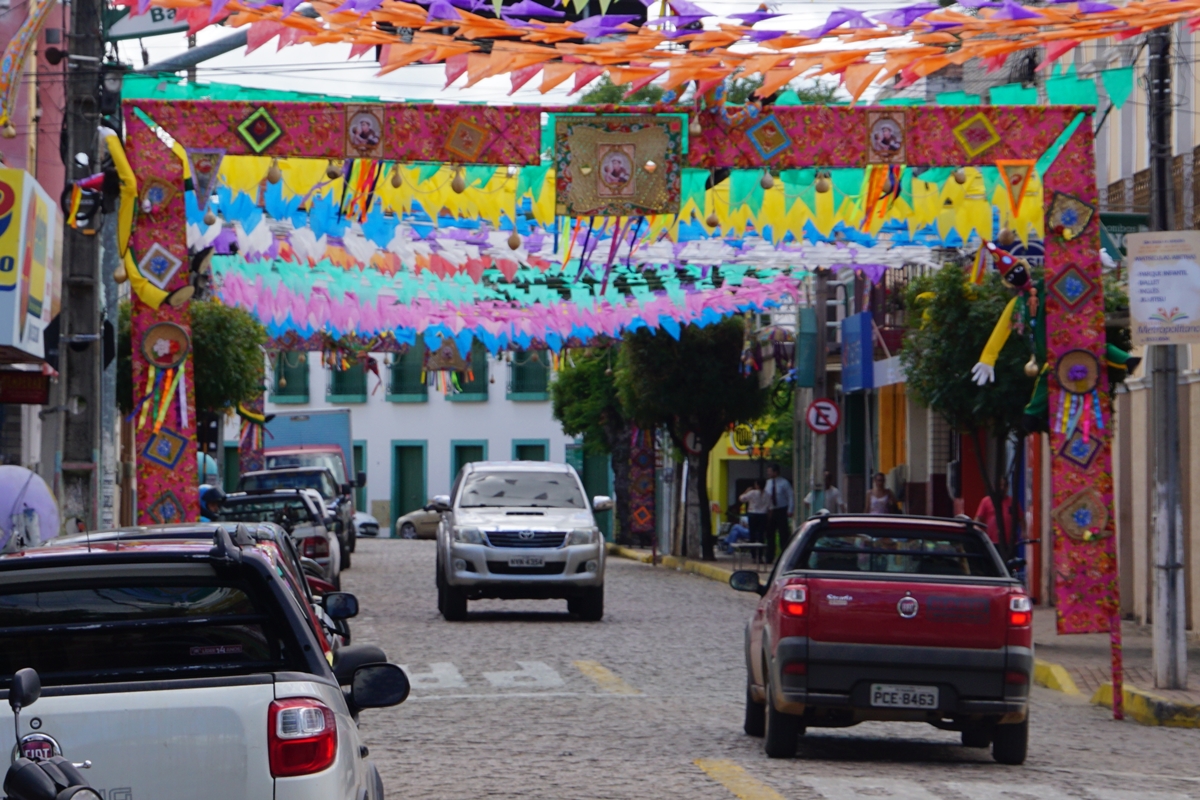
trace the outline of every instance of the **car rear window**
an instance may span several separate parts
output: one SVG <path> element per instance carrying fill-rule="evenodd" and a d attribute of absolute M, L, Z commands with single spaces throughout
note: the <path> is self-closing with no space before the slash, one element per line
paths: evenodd
<path fill-rule="evenodd" d="M 107 584 L 35 587 L 0 594 L 0 682 L 8 682 L 16 669 L 33 666 L 47 685 L 191 676 L 302 668 L 298 653 L 290 653 L 263 608 L 246 588 L 205 581 L 194 583 L 126 582 Z"/>
<path fill-rule="evenodd" d="M 276 489 L 314 489 L 328 500 L 338 495 L 338 489 L 329 473 L 324 471 L 314 471 L 312 472 L 273 472 L 244 476 L 239 484 L 239 489 L 245 491 Z"/>
<path fill-rule="evenodd" d="M 319 467 L 329 469 L 339 483 L 346 482 L 343 466 L 341 459 L 331 454 L 313 453 L 266 455 L 265 466 L 266 470 L 274 470 L 305 467 Z"/>
<path fill-rule="evenodd" d="M 576 483 L 569 474 L 558 472 L 526 472 L 504 471 L 500 472 L 472 472 L 464 477 L 458 503 L 460 508 L 487 507 L 535 507 L 585 509 L 587 505 Z"/>
<path fill-rule="evenodd" d="M 920 532 L 871 528 L 867 530 L 821 530 L 799 550 L 790 568 L 867 573 L 894 573 L 924 575 L 988 577 L 1003 577 L 1004 573 L 982 538 L 974 535 L 942 532 Z"/>
<path fill-rule="evenodd" d="M 314 517 L 307 504 L 301 499 L 295 496 L 289 497 L 227 498 L 221 509 L 220 520 L 235 522 L 271 522 L 283 526 L 312 524 Z"/>

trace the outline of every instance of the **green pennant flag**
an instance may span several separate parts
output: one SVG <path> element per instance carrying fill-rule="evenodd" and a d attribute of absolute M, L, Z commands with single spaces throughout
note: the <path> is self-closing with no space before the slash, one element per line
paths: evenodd
<path fill-rule="evenodd" d="M 834 189 L 844 195 L 858 197 L 862 192 L 865 170 L 860 168 L 831 169 L 831 178 Z"/>
<path fill-rule="evenodd" d="M 709 170 L 694 168 L 683 168 L 681 183 L 681 198 L 680 209 L 686 207 L 689 201 L 694 201 L 698 213 L 703 214 L 705 207 L 706 182 L 710 174 Z"/>
<path fill-rule="evenodd" d="M 730 176 L 730 183 L 729 194 L 731 212 L 745 205 L 754 213 L 760 212 L 762 206 L 764 190 L 761 185 L 762 174 L 761 170 L 733 170 Z"/>
<path fill-rule="evenodd" d="M 985 198 L 989 203 L 992 202 L 995 189 L 1000 183 L 999 167 L 990 166 L 979 167 L 984 183 Z"/>
<path fill-rule="evenodd" d="M 484 166 L 468 166 L 464 168 L 464 178 L 467 186 L 470 187 L 477 185 L 482 186 L 486 186 L 495 173 L 497 167 L 488 165 Z"/>
<path fill-rule="evenodd" d="M 1112 105 L 1119 110 L 1131 95 L 1134 83 L 1134 66 L 1130 66 L 1100 71 L 1101 82 Z"/>
<path fill-rule="evenodd" d="M 1026 87 L 1019 83 L 1015 83 L 990 88 L 990 101 L 992 105 L 1009 105 L 1013 106 L 1030 105 L 1037 105 L 1039 101 L 1038 94 L 1036 87 Z"/>
<path fill-rule="evenodd" d="M 1098 97 L 1094 81 L 1077 79 L 1073 74 L 1048 79 L 1045 83 L 1049 105 L 1089 105 L 1094 106 L 1098 104 Z"/>
<path fill-rule="evenodd" d="M 418 185 L 432 178 L 441 168 L 442 164 L 422 164 L 418 172 L 417 181 Z"/>
<path fill-rule="evenodd" d="M 790 210 L 796 199 L 804 199 L 805 203 L 811 208 L 812 204 L 806 194 L 816 194 L 812 189 L 816 172 L 815 168 L 784 170 L 780 172 L 780 178 L 784 186 L 785 200 L 785 214 Z"/>
<path fill-rule="evenodd" d="M 516 189 L 516 197 L 518 202 L 527 192 L 531 193 L 534 203 L 538 202 L 542 193 L 545 183 L 545 178 L 550 166 L 550 164 L 533 167 L 528 166 L 520 168 Z"/>
<path fill-rule="evenodd" d="M 980 104 L 980 96 L 960 91 L 954 92 L 946 92 L 936 95 L 936 103 L 940 106 L 971 106 Z"/>
<path fill-rule="evenodd" d="M 800 106 L 805 104 L 795 91 L 791 89 L 787 89 L 776 97 L 774 105 L 779 106 Z"/>
<path fill-rule="evenodd" d="M 926 170 L 915 176 L 916 179 L 927 183 L 933 183 L 940 187 L 944 184 L 947 179 L 952 175 L 955 170 L 953 167 L 934 167 Z"/>

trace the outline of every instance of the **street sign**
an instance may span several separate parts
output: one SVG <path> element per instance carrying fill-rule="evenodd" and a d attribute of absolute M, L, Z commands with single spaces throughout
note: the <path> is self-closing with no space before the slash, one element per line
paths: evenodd
<path fill-rule="evenodd" d="M 840 422 L 840 411 L 837 405 L 831 400 L 822 398 L 813 401 L 808 407 L 805 414 L 806 421 L 811 430 L 818 434 L 827 434 L 833 432 Z"/>
<path fill-rule="evenodd" d="M 105 25 L 105 40 L 112 41 L 148 37 L 178 32 L 186 32 L 189 27 L 187 21 L 176 21 L 176 9 L 170 8 L 150 7 L 144 14 L 132 15 L 129 8 L 106 10 L 104 19 Z"/>
<path fill-rule="evenodd" d="M 702 451 L 702 446 L 699 438 L 695 432 L 687 432 L 684 437 L 683 444 L 685 451 L 692 455 L 699 455 Z"/>

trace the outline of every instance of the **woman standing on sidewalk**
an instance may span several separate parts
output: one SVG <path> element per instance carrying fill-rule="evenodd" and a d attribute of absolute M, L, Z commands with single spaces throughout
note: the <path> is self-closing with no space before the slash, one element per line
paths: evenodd
<path fill-rule="evenodd" d="M 759 483 L 755 481 L 753 485 L 739 496 L 740 501 L 746 503 L 750 543 L 765 543 L 765 537 L 769 507 L 769 499 L 762 490 Z"/>

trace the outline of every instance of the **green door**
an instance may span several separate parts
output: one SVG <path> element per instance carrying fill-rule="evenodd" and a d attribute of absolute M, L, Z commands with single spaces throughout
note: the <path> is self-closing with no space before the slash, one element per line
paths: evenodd
<path fill-rule="evenodd" d="M 224 448 L 223 461 L 223 479 L 224 489 L 227 493 L 236 491 L 240 473 L 240 454 L 239 447 L 235 445 L 226 445 Z"/>
<path fill-rule="evenodd" d="M 425 456 L 424 447 L 420 445 L 395 445 L 393 457 L 393 473 L 395 484 L 393 490 L 393 503 L 391 524 L 402 515 L 424 506 L 426 502 L 425 469 Z"/>
<path fill-rule="evenodd" d="M 473 462 L 486 460 L 486 453 L 485 444 L 481 443 L 453 443 L 452 460 L 452 481 L 457 478 L 459 472 L 464 465 Z"/>
<path fill-rule="evenodd" d="M 515 444 L 515 458 L 519 461 L 547 461 L 546 445 L 541 443 Z"/>
<path fill-rule="evenodd" d="M 596 495 L 611 496 L 610 470 L 609 455 L 585 453 L 581 477 L 589 504 Z M 613 540 L 613 511 L 605 511 L 593 514 L 597 525 L 609 541 Z"/>
<path fill-rule="evenodd" d="M 365 442 L 359 442 L 353 443 L 353 474 L 348 478 L 352 483 L 356 482 L 358 473 L 361 472 L 365 473 L 366 469 L 365 463 L 366 459 L 365 451 L 366 447 Z M 367 511 L 366 486 L 355 488 L 355 507 L 357 511 Z"/>

